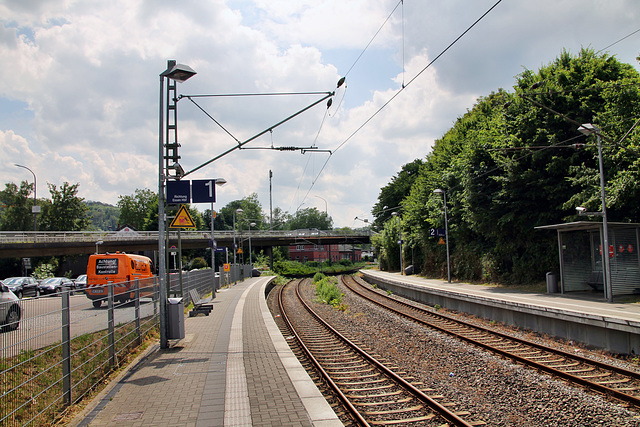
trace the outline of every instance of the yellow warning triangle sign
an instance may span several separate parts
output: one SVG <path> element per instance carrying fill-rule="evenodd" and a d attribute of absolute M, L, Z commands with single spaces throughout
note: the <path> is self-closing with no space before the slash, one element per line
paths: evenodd
<path fill-rule="evenodd" d="M 185 205 L 181 205 L 181 206 L 177 214 L 174 218 L 169 226 L 171 228 L 195 228 L 196 226 Z"/>
<path fill-rule="evenodd" d="M 447 243 L 445 241 L 441 236 L 438 242 L 439 245 L 443 245 Z"/>

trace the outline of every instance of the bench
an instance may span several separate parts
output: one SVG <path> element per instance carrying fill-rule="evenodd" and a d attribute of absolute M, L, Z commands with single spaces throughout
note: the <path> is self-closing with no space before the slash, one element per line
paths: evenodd
<path fill-rule="evenodd" d="M 603 276 L 602 271 L 593 271 L 587 280 L 586 284 L 592 288 L 594 292 L 601 291 L 604 289 L 603 280 Z"/>
<path fill-rule="evenodd" d="M 213 309 L 213 304 L 209 304 L 212 298 L 201 299 L 199 293 L 196 289 L 192 289 L 188 292 L 194 307 L 189 313 L 189 317 L 195 317 L 200 313 L 204 313 L 207 317 Z"/>

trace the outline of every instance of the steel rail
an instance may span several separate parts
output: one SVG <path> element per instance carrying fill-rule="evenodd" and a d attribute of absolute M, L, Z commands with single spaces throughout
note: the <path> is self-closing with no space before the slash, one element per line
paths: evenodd
<path fill-rule="evenodd" d="M 422 391 L 387 367 L 364 350 L 335 329 L 323 319 L 305 302 L 300 293 L 300 286 L 302 281 L 297 283 L 295 291 L 299 301 L 304 307 L 325 329 L 329 331 L 341 341 L 374 366 L 374 367 L 382 372 L 416 398 L 426 404 L 429 408 L 454 426 L 462 426 L 467 427 L 483 423 L 469 423 L 458 415 L 426 394 Z"/>
<path fill-rule="evenodd" d="M 640 408 L 640 397 L 628 394 L 616 389 L 609 387 L 535 361 L 466 336 L 455 332 L 445 327 L 430 323 L 425 320 L 403 312 L 371 297 L 370 297 L 357 289 L 365 290 L 377 297 L 397 304 L 433 318 L 453 322 L 478 331 L 520 344 L 525 345 L 579 362 L 635 379 L 640 379 L 640 374 L 617 367 L 535 343 L 475 325 L 440 314 L 425 310 L 370 290 L 354 279 L 350 276 L 341 276 L 343 283 L 351 290 L 363 298 L 388 310 L 409 319 L 460 339 L 500 355 L 582 386 L 590 388 L 599 392 Z M 349 281 L 358 285 L 358 289 L 348 284 Z"/>
<path fill-rule="evenodd" d="M 323 380 L 327 383 L 350 414 L 353 417 L 363 426 L 369 426 L 368 422 L 364 419 L 358 410 L 353 405 L 327 373 L 321 365 L 319 361 L 314 357 L 311 351 L 304 343 L 301 336 L 297 332 L 288 316 L 284 307 L 283 294 L 284 289 L 288 284 L 280 287 L 277 296 L 279 309 L 283 320 L 298 344 L 305 354 L 308 360 L 312 363 L 315 368 L 322 376 Z"/>

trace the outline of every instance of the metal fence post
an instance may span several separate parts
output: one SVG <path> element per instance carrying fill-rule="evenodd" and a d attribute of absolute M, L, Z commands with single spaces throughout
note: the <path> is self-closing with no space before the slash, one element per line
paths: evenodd
<path fill-rule="evenodd" d="M 62 305 L 62 358 L 63 392 L 64 401 L 65 405 L 71 405 L 71 391 L 72 387 L 71 382 L 71 361 L 70 357 L 71 353 L 70 344 L 71 339 L 70 328 L 70 310 L 69 291 L 65 290 L 61 295 Z"/>
<path fill-rule="evenodd" d="M 152 297 L 154 313 L 154 317 L 157 321 L 158 317 L 158 311 L 159 291 L 160 281 L 158 276 L 154 276 L 153 279 L 153 297 Z"/>
<path fill-rule="evenodd" d="M 109 348 L 110 364 L 112 368 L 116 365 L 115 360 L 115 336 L 114 313 L 114 284 L 108 284 L 108 344 Z"/>
<path fill-rule="evenodd" d="M 137 345 L 141 345 L 142 341 L 141 333 L 140 316 L 140 297 L 139 280 L 137 277 L 135 280 L 135 326 L 137 337 Z"/>

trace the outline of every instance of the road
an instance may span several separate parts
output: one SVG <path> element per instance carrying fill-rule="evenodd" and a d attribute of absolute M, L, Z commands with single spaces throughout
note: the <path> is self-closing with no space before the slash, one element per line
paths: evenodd
<path fill-rule="evenodd" d="M 33 350 L 45 347 L 60 342 L 62 338 L 62 298 L 56 295 L 36 298 L 26 298 L 21 301 L 23 312 L 18 330 L 0 333 L 0 350 L 2 358 L 12 357 L 25 350 Z M 91 301 L 82 293 L 77 293 L 70 297 L 70 324 L 71 336 L 75 337 L 87 333 L 107 329 L 108 319 L 108 309 L 106 303 L 99 309 L 94 308 Z M 114 312 L 114 321 L 115 325 L 133 321 L 135 314 L 135 307 L 133 302 L 121 305 L 116 305 Z M 154 311 L 154 304 L 150 298 L 142 298 L 140 306 L 140 314 L 142 318 L 153 315 Z"/>

